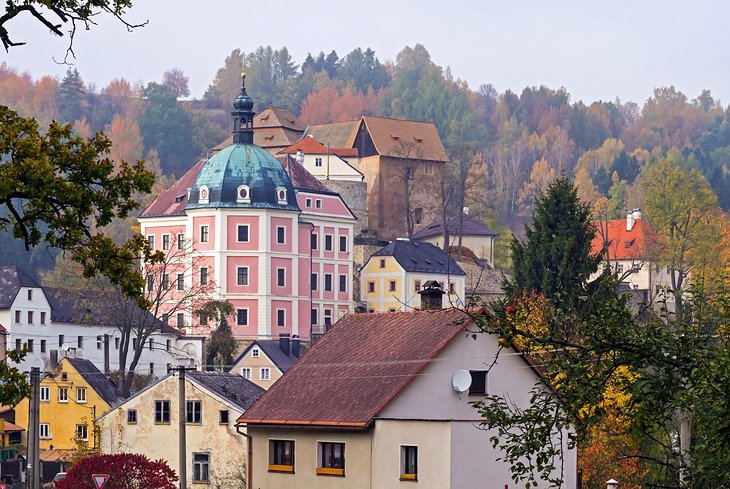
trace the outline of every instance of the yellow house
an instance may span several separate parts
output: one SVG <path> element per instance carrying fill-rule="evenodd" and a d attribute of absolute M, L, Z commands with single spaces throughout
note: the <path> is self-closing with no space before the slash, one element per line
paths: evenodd
<path fill-rule="evenodd" d="M 267 389 L 283 375 L 297 360 L 302 352 L 300 339 L 296 337 L 290 339 L 289 334 L 284 333 L 279 335 L 279 340 L 256 340 L 249 344 L 234 362 L 230 372 L 238 374 L 262 388 Z"/>
<path fill-rule="evenodd" d="M 373 254 L 361 270 L 361 299 L 367 303 L 368 312 L 389 312 L 417 310 L 421 308 L 421 299 L 419 293 L 427 281 L 436 281 L 447 294 L 447 305 L 462 306 L 465 302 L 465 274 L 454 259 L 432 244 L 399 238 Z"/>
<path fill-rule="evenodd" d="M 39 395 L 40 401 L 39 426 L 40 450 L 50 449 L 65 450 L 78 448 L 79 443 L 86 444 L 90 447 L 98 447 L 100 441 L 94 429 L 94 419 L 110 410 L 111 406 L 123 400 L 114 383 L 110 380 L 87 359 L 65 357 L 59 363 L 55 371 L 41 378 Z M 29 399 L 24 399 L 15 407 L 16 424 L 28 430 L 28 414 Z"/>

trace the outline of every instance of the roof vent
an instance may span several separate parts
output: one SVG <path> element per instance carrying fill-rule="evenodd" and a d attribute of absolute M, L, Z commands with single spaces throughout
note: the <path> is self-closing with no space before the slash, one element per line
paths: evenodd
<path fill-rule="evenodd" d="M 175 201 L 176 203 L 180 203 L 181 202 L 185 199 L 186 195 L 187 194 L 182 194 L 177 196 L 176 195 Z"/>
<path fill-rule="evenodd" d="M 399 136 L 392 134 L 390 134 L 391 138 L 394 140 L 399 140 L 400 138 Z"/>

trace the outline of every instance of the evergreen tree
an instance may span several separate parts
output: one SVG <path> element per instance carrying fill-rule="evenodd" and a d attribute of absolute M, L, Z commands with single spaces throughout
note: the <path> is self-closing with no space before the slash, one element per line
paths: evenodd
<path fill-rule="evenodd" d="M 61 120 L 65 122 L 71 122 L 82 119 L 86 114 L 86 89 L 83 81 L 77 69 L 73 68 L 69 68 L 59 87 L 58 113 Z"/>
<path fill-rule="evenodd" d="M 572 182 L 564 175 L 552 181 L 537 200 L 533 214 L 532 225 L 525 225 L 526 241 L 522 242 L 514 237 L 512 243 L 512 256 L 514 268 L 514 280 L 509 284 L 508 294 L 532 290 L 541 293 L 558 307 L 571 308 L 577 304 L 577 299 L 585 290 L 589 277 L 597 270 L 601 259 L 599 255 L 591 255 L 591 244 L 596 232 L 592 217 L 590 206 L 577 198 L 577 191 Z"/>
<path fill-rule="evenodd" d="M 206 364 L 208 370 L 216 369 L 222 371 L 233 363 L 236 346 L 227 318 L 234 313 L 233 305 L 227 301 L 212 300 L 208 302 L 196 312 L 206 316 L 217 324 L 216 328 L 212 333 L 207 347 Z"/>
<path fill-rule="evenodd" d="M 363 52 L 361 48 L 357 48 L 345 56 L 337 73 L 338 78 L 347 83 L 352 83 L 360 92 L 367 92 L 368 88 L 378 89 L 387 85 L 389 80 L 387 72 L 384 65 L 375 57 L 375 52 L 369 48 Z"/>
<path fill-rule="evenodd" d="M 177 97 L 168 87 L 153 82 L 148 85 L 145 91 L 147 102 L 146 106 L 139 118 L 138 122 L 144 141 L 146 151 L 153 149 L 158 150 L 165 174 L 173 173 L 180 175 L 190 167 L 197 153 L 193 145 L 193 129 L 191 119 L 187 112 L 177 103 Z"/>

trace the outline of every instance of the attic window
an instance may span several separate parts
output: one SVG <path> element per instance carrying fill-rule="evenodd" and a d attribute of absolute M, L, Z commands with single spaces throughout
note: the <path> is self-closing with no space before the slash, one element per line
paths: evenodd
<path fill-rule="evenodd" d="M 208 204 L 209 202 L 209 190 L 207 186 L 201 186 L 199 190 L 199 204 Z"/>
<path fill-rule="evenodd" d="M 251 203 L 250 194 L 250 188 L 246 185 L 240 185 L 237 189 L 237 203 Z"/>
<path fill-rule="evenodd" d="M 414 140 L 418 143 L 419 143 L 423 142 L 422 138 L 416 137 L 414 135 Z"/>
<path fill-rule="evenodd" d="M 630 240 L 624 242 L 625 249 L 626 248 L 630 248 L 633 244 L 635 242 L 635 238 Z"/>
<path fill-rule="evenodd" d="M 273 139 L 274 135 L 269 135 L 264 137 L 265 140 L 269 141 Z"/>
<path fill-rule="evenodd" d="M 276 193 L 277 203 L 280 205 L 285 205 L 288 203 L 287 198 L 287 192 L 285 188 L 283 187 L 277 187 L 276 189 Z"/>
<path fill-rule="evenodd" d="M 265 115 L 267 116 L 260 116 L 260 120 L 263 121 L 267 121 L 269 117 L 269 114 Z"/>
<path fill-rule="evenodd" d="M 186 195 L 187 194 L 182 194 L 175 197 L 175 202 L 178 203 L 182 202 L 185 199 Z"/>
<path fill-rule="evenodd" d="M 391 138 L 394 140 L 399 140 L 400 138 L 399 136 L 392 134 L 390 134 Z"/>

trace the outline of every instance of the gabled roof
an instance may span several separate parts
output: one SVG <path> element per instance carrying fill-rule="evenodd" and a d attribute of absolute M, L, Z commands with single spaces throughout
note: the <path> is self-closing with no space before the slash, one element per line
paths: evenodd
<path fill-rule="evenodd" d="M 298 131 L 304 131 L 306 127 L 289 109 L 278 107 L 269 106 L 264 110 L 255 116 L 254 121 L 254 128 L 281 127 Z"/>
<path fill-rule="evenodd" d="M 44 291 L 51 307 L 51 320 L 55 322 L 71 323 L 83 325 L 115 326 L 118 318 L 133 325 L 142 325 L 152 327 L 165 334 L 182 335 L 178 330 L 166 325 L 147 310 L 140 309 L 133 300 L 126 298 L 119 292 L 73 291 L 55 288 L 45 287 Z"/>
<path fill-rule="evenodd" d="M 350 137 L 357 129 L 361 120 L 350 121 L 310 126 L 305 135 L 307 136 L 311 135 L 317 140 L 325 144 L 329 143 L 330 147 L 353 147 Z"/>
<path fill-rule="evenodd" d="M 417 272 L 456 275 L 466 275 L 454 259 L 444 253 L 441 249 L 427 242 L 421 242 L 404 239 L 398 239 L 393 241 L 383 248 L 374 253 L 372 256 L 392 256 L 406 272 Z"/>
<path fill-rule="evenodd" d="M 310 173 L 289 154 L 279 154 L 275 156 L 291 179 L 294 188 L 305 190 L 312 190 L 320 192 L 334 193 Z"/>
<path fill-rule="evenodd" d="M 400 158 L 404 157 L 401 145 L 410 149 L 409 158 L 415 159 L 446 162 L 448 158 L 435 125 L 431 122 L 414 121 L 373 116 L 363 116 L 361 121 L 365 124 L 379 155 Z M 348 146 L 354 146 L 357 131 L 352 132 Z"/>
<path fill-rule="evenodd" d="M 185 214 L 184 210 L 188 203 L 188 189 L 193 187 L 198 174 L 200 170 L 207 160 L 201 159 L 192 167 L 166 191 L 160 195 L 142 212 L 140 217 L 181 216 Z"/>
<path fill-rule="evenodd" d="M 109 379 L 89 360 L 69 357 L 65 357 L 60 361 L 68 361 L 81 376 L 85 381 L 110 407 L 124 399 L 119 392 L 115 384 Z"/>
<path fill-rule="evenodd" d="M 374 419 L 456 337 L 464 334 L 464 326 L 470 319 L 465 312 L 455 309 L 444 310 L 375 314 L 348 314 L 327 333 L 239 419 L 240 423 L 333 427 L 367 428 Z"/>
<path fill-rule="evenodd" d="M 280 153 L 285 154 L 296 154 L 300 151 L 305 154 L 321 155 L 325 155 L 329 154 L 344 157 L 358 157 L 358 149 L 346 147 L 341 148 L 333 147 L 328 147 L 316 140 L 313 135 L 308 135 L 293 144 L 281 150 Z"/>
<path fill-rule="evenodd" d="M 193 381 L 205 387 L 241 410 L 244 411 L 250 407 L 266 390 L 239 375 L 230 373 L 191 371 L 186 374 Z"/>
<path fill-rule="evenodd" d="M 497 236 L 497 234 L 476 220 L 473 216 L 463 215 L 462 226 L 462 236 Z M 444 227 L 442 219 L 438 219 L 429 224 L 414 234 L 413 239 L 422 239 L 442 235 Z M 454 236 L 458 235 L 459 221 L 458 215 L 447 218 L 447 229 L 450 236 Z"/>
<path fill-rule="evenodd" d="M 627 224 L 625 219 L 610 220 L 596 223 L 598 231 L 592 242 L 592 254 L 599 254 L 603 252 L 604 236 L 606 240 L 609 260 L 639 260 L 647 258 L 647 247 L 656 237 L 656 232 L 642 218 L 635 220 L 631 230 L 627 230 Z"/>
<path fill-rule="evenodd" d="M 37 288 L 41 286 L 22 269 L 16 265 L 5 265 L 0 267 L 0 309 L 10 308 L 12 305 L 21 287 L 30 287 Z"/>
<path fill-rule="evenodd" d="M 236 365 L 240 361 L 255 347 L 257 347 L 266 354 L 282 373 L 286 372 L 299 358 L 291 353 L 291 344 L 290 347 L 290 354 L 288 355 L 281 349 L 279 340 L 254 340 L 239 356 L 233 363 Z M 305 351 L 304 345 L 300 344 L 301 352 Z"/>

